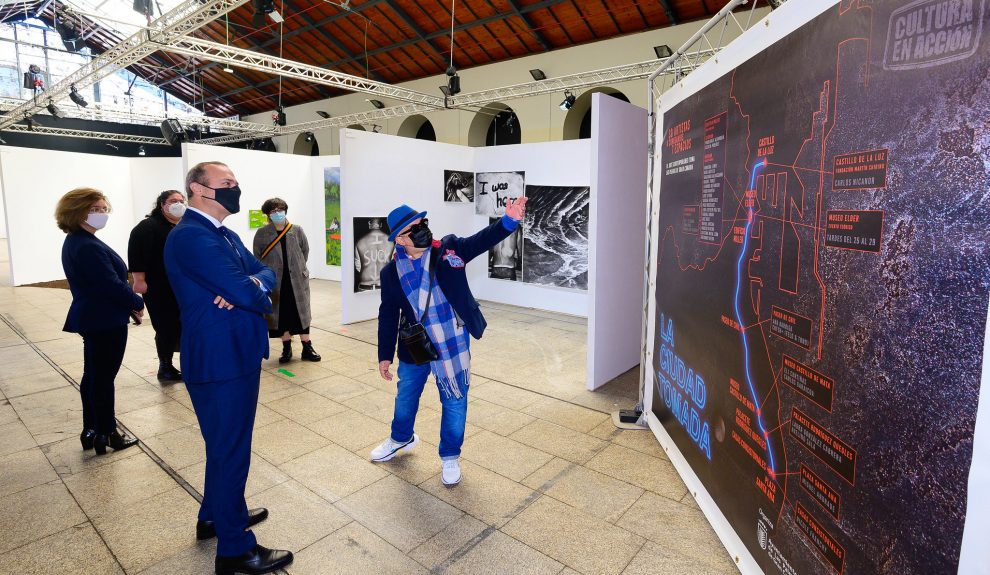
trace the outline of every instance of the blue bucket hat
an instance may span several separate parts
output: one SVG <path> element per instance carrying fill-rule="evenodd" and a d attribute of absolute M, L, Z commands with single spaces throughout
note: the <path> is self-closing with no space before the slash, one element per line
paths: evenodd
<path fill-rule="evenodd" d="M 399 232 L 411 222 L 417 219 L 424 218 L 428 215 L 426 211 L 418 212 L 407 205 L 403 204 L 390 212 L 387 218 L 387 222 L 390 232 L 388 240 L 394 242 Z"/>

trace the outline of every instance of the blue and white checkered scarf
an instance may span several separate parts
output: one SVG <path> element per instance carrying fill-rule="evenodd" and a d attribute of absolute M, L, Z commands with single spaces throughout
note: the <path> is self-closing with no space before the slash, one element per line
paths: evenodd
<path fill-rule="evenodd" d="M 411 261 L 402 246 L 396 246 L 396 265 L 402 289 L 414 311 L 418 314 L 438 353 L 439 359 L 431 362 L 431 371 L 441 392 L 447 398 L 461 399 L 467 394 L 470 378 L 469 334 L 463 326 L 458 324 L 454 311 L 435 280 L 433 284 L 433 293 L 428 311 L 423 310 L 429 293 L 430 277 L 431 247 L 421 255 L 422 267 L 419 278 Z"/>

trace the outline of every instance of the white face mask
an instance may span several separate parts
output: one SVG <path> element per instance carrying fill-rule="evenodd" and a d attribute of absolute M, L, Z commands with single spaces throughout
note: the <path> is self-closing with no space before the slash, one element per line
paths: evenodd
<path fill-rule="evenodd" d="M 175 202 L 177 203 L 170 204 L 167 209 L 168 213 L 173 217 L 178 219 L 182 217 L 186 210 L 186 204 L 182 202 Z"/>
<path fill-rule="evenodd" d="M 109 218 L 109 213 L 89 213 L 86 220 L 87 225 L 97 230 L 101 229 L 105 227 Z"/>

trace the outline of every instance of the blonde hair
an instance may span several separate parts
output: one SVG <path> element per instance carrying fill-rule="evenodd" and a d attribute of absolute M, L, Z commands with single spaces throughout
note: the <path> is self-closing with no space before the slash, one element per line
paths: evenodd
<path fill-rule="evenodd" d="M 58 202 L 55 211 L 55 219 L 58 226 L 65 233 L 72 233 L 81 229 L 81 225 L 87 218 L 92 204 L 100 200 L 104 200 L 110 210 L 110 202 L 102 192 L 94 188 L 82 187 L 67 192 Z"/>

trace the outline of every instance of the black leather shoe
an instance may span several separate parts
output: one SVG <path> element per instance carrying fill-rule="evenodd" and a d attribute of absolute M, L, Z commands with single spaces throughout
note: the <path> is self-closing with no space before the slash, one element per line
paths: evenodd
<path fill-rule="evenodd" d="M 97 433 L 93 430 L 85 429 L 80 435 L 80 439 L 82 447 L 84 451 L 94 448 L 94 440 Z"/>
<path fill-rule="evenodd" d="M 182 373 L 172 365 L 168 364 L 169 365 L 160 365 L 157 375 L 157 379 L 160 381 L 177 382 L 182 381 Z"/>
<path fill-rule="evenodd" d="M 286 363 L 290 361 L 293 356 L 291 346 L 291 342 L 283 342 L 283 351 L 279 359 L 279 363 Z"/>
<path fill-rule="evenodd" d="M 108 446 L 115 451 L 126 449 L 137 444 L 138 440 L 128 436 L 122 436 L 118 430 L 114 430 L 111 434 L 107 435 L 101 434 L 97 434 L 94 439 L 94 449 L 98 455 L 104 455 Z"/>
<path fill-rule="evenodd" d="M 215 527 L 214 522 L 199 520 L 196 526 L 196 536 L 197 540 L 203 540 L 212 538 L 216 536 Z M 255 525 L 267 519 L 269 513 L 266 508 L 258 508 L 248 510 L 248 527 Z"/>
<path fill-rule="evenodd" d="M 321 361 L 321 356 L 313 350 L 312 342 L 302 342 L 303 351 L 302 349 L 301 359 L 305 361 L 317 362 Z"/>
<path fill-rule="evenodd" d="M 243 555 L 232 557 L 225 557 L 217 556 L 215 562 L 215 574 L 220 575 L 233 575 L 238 573 L 249 575 L 259 575 L 273 572 L 289 565 L 293 560 L 293 554 L 289 551 L 268 549 L 257 543 L 253 550 Z"/>

